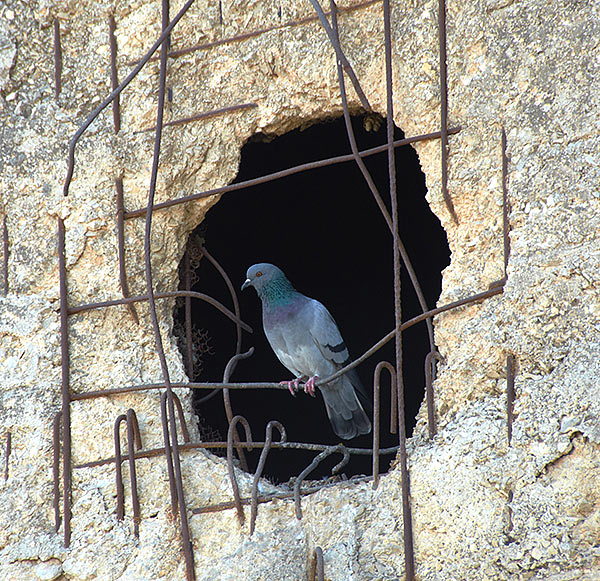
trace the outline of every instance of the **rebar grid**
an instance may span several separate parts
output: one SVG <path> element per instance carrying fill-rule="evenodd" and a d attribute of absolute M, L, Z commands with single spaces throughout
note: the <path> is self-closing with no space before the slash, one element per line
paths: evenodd
<path fill-rule="evenodd" d="M 372 481 L 375 489 L 379 480 L 379 455 L 399 453 L 402 482 L 405 579 L 415 579 L 415 573 L 402 374 L 402 331 L 424 320 L 428 328 L 430 351 L 425 359 L 429 437 L 436 434 L 433 383 L 437 361 L 441 360 L 433 341 L 432 317 L 443 312 L 480 301 L 503 292 L 509 253 L 506 135 L 502 131 L 504 277 L 487 290 L 429 310 L 399 234 L 395 169 L 395 148 L 432 139 L 441 140 L 442 197 L 453 220 L 459 222 L 448 189 L 448 137 L 459 132 L 461 127 L 448 127 L 445 15 L 445 1 L 438 0 L 438 32 L 440 67 L 440 130 L 393 141 L 393 87 L 391 7 L 389 0 L 362 1 L 339 10 L 333 0 L 327 13 L 316 0 L 310 0 L 316 15 L 181 50 L 169 51 L 170 33 L 194 2 L 189 0 L 171 20 L 168 0 L 162 0 L 162 33 L 122 82 L 118 82 L 114 15 L 108 18 L 112 91 L 77 130 L 70 141 L 67 173 L 63 191 L 67 196 L 75 165 L 75 151 L 78 140 L 103 110 L 112 104 L 114 131 L 119 133 L 121 125 L 119 101 L 121 93 L 149 61 L 159 58 L 160 68 L 156 125 L 142 131 L 155 131 L 154 150 L 147 206 L 128 212 L 124 207 L 122 178 L 115 179 L 119 279 L 123 298 L 69 307 L 65 255 L 65 224 L 58 218 L 58 264 L 60 288 L 60 335 L 62 364 L 62 408 L 54 417 L 53 442 L 54 515 L 56 532 L 63 523 L 64 544 L 69 547 L 71 532 L 72 469 L 115 464 L 117 488 L 117 517 L 124 519 L 124 490 L 121 468 L 122 461 L 120 426 L 125 421 L 135 536 L 139 535 L 141 517 L 135 466 L 136 459 L 166 455 L 173 514 L 178 512 L 187 580 L 196 579 L 188 515 L 235 508 L 241 526 L 245 523 L 244 505 L 251 504 L 249 532 L 254 532 L 259 504 L 282 498 L 294 498 L 296 517 L 302 518 L 301 497 L 333 485 L 329 482 L 302 486 L 305 478 L 328 456 L 339 453 L 343 457 L 331 472 L 340 471 L 351 455 L 373 455 L 373 473 L 370 477 L 356 478 L 349 482 Z M 395 340 L 395 363 L 380 361 L 375 370 L 373 382 L 374 411 L 372 448 L 356 448 L 287 441 L 285 427 L 275 420 L 267 423 L 264 442 L 253 441 L 250 424 L 243 416 L 234 414 L 229 397 L 229 389 L 287 389 L 276 383 L 232 383 L 228 380 L 239 359 L 251 356 L 253 350 L 241 353 L 242 331 L 253 332 L 242 319 L 236 292 L 225 270 L 205 248 L 201 251 L 227 283 L 234 307 L 234 313 L 211 296 L 191 291 L 189 256 L 184 257 L 185 290 L 154 293 L 150 238 L 153 212 L 219 194 L 245 189 L 301 172 L 352 161 L 358 166 L 390 230 L 393 252 L 395 328 L 354 361 L 331 376 L 317 381 L 316 386 L 324 385 L 365 361 L 390 341 Z M 227 106 L 166 123 L 162 122 L 166 92 L 167 59 L 255 37 L 282 28 L 320 22 L 336 55 L 339 86 L 351 153 L 293 167 L 246 181 L 154 204 L 163 129 L 259 106 L 251 102 Z M 69 340 L 68 317 L 95 309 L 125 305 L 139 325 L 135 302 L 147 301 L 163 378 L 159 382 L 71 394 L 69 376 Z M 157 299 L 185 297 L 185 331 L 189 350 L 191 343 L 191 299 L 207 301 L 235 324 L 236 350 L 226 367 L 222 383 L 179 383 L 170 381 L 156 310 Z M 365 111 L 373 111 L 357 77 L 339 42 L 337 11 L 349 12 L 381 2 L 383 6 L 387 133 L 385 145 L 359 152 L 351 125 L 344 78 L 350 79 Z M 116 417 L 114 427 L 115 456 L 73 466 L 71 456 L 71 403 L 150 390 L 161 390 L 161 417 L 164 447 L 144 450 L 134 409 Z M 193 449 L 226 448 L 233 501 L 187 510 L 181 469 L 181 453 Z M 191 442 L 180 401 L 172 389 L 182 387 L 211 390 L 207 398 L 222 390 L 229 426 L 226 442 Z M 319 452 L 296 480 L 293 491 L 258 495 L 258 484 L 270 449 L 301 449 Z M 125 260 L 124 219 L 145 218 L 144 250 L 146 294 L 129 297 Z M 398 435 L 398 446 L 380 449 L 380 375 L 385 368 L 391 377 L 390 433 Z M 244 450 L 261 449 L 250 498 L 241 498 L 232 461 L 234 448 L 246 470 Z M 386 151 L 388 159 L 390 214 L 362 159 Z M 400 277 L 402 263 L 408 272 L 423 313 L 402 323 Z M 511 439 L 515 360 L 511 355 L 507 361 L 507 426 L 509 443 Z M 62 63 L 59 19 L 54 20 L 55 97 L 60 95 Z M 323 549 L 315 548 L 309 578 L 324 578 Z M 4 218 L 4 293 L 8 290 L 8 234 Z M 241 422 L 246 440 L 241 440 L 236 426 Z M 188 351 L 188 377 L 192 377 L 191 355 Z M 7 438 L 6 478 L 11 434 Z M 273 442 L 273 428 L 278 429 L 279 441 Z M 60 455 L 62 449 L 62 490 Z M 61 521 L 60 495 L 63 500 Z"/>

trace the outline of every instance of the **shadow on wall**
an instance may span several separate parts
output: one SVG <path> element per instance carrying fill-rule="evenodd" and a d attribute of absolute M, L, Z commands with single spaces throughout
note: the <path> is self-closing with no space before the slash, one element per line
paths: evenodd
<path fill-rule="evenodd" d="M 324 303 L 335 318 L 352 356 L 356 358 L 394 328 L 392 237 L 357 166 L 353 161 L 301 173 L 262 185 L 226 194 L 212 210 L 190 239 L 204 238 L 207 249 L 222 265 L 239 291 L 248 267 L 256 262 L 271 262 L 283 269 L 294 286 L 301 292 Z M 450 263 L 446 234 L 425 200 L 425 178 L 413 147 L 396 148 L 397 190 L 401 235 L 423 289 L 429 308 L 434 307 L 441 289 L 441 271 Z M 238 182 L 307 162 L 349 153 L 350 149 L 343 118 L 269 139 L 260 134 L 243 147 Z M 263 441 L 266 422 L 276 418 L 286 427 L 289 441 L 336 444 L 340 441 L 331 429 L 320 394 L 315 400 L 301 392 L 294 398 L 287 392 L 270 390 L 232 391 L 233 413 L 244 415 L 252 425 L 254 439 Z M 255 355 L 239 363 L 231 381 L 277 381 L 292 379 L 291 374 L 278 361 L 267 342 L 262 329 L 260 301 L 252 288 L 239 294 L 243 320 L 254 328 L 252 336 L 244 332 L 242 352 L 254 345 Z M 225 365 L 235 351 L 235 329 L 232 323 L 211 307 L 198 301 L 193 303 L 193 325 L 206 335 L 197 381 L 221 381 Z M 429 349 L 425 323 L 403 333 L 407 429 L 410 436 L 424 395 L 424 359 Z M 314 452 L 272 450 L 264 474 L 281 483 L 298 474 L 314 458 Z M 220 394 L 196 408 L 205 437 L 225 440 L 228 424 Z M 200 261 L 194 290 L 209 294 L 231 307 L 228 289 L 212 265 L 205 259 Z M 390 200 L 386 152 L 364 160 L 383 198 Z M 357 369 L 366 389 L 372 393 L 373 371 L 379 360 L 393 361 L 394 348 L 391 342 Z M 385 375 L 382 384 L 381 447 L 397 445 L 397 437 L 389 434 L 389 381 Z M 352 118 L 360 150 L 385 144 L 385 124 L 376 132 L 365 132 L 361 118 Z M 402 283 L 403 321 L 421 312 L 414 291 L 403 268 Z M 371 457 L 353 457 L 343 472 L 348 476 L 370 473 Z M 334 455 L 310 476 L 323 477 L 340 458 Z M 350 440 L 351 447 L 370 447 L 371 435 Z M 251 469 L 256 465 L 258 450 L 248 456 Z M 392 457 L 382 458 L 381 471 L 386 472 Z M 196 401 L 207 393 L 195 391 Z M 404 137 L 400 130 L 396 130 L 395 140 Z M 182 308 L 175 315 L 182 322 Z"/>

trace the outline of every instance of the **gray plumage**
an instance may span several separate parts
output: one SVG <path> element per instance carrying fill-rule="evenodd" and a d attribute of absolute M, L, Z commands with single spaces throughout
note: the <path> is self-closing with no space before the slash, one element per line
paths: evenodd
<path fill-rule="evenodd" d="M 309 298 L 295 290 L 282 271 L 272 264 L 260 263 L 249 268 L 242 289 L 254 286 L 262 302 L 263 327 L 269 342 L 280 362 L 299 379 L 305 380 L 317 376 L 323 380 L 350 362 L 349 354 L 336 324 L 330 313 L 319 301 Z M 357 395 L 366 396 L 355 370 L 351 370 L 339 378 L 323 386 L 319 386 L 333 430 L 341 438 L 348 439 L 371 432 L 371 424 Z"/>

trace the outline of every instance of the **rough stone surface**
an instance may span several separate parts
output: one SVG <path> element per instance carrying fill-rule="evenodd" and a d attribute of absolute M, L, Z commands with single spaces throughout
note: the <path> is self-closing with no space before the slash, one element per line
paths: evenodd
<path fill-rule="evenodd" d="M 507 131 L 511 251 L 504 294 L 439 316 L 435 319 L 436 341 L 443 357 L 435 387 L 439 434 L 431 441 L 426 439 L 425 409 L 409 446 L 414 537 L 418 578 L 425 580 L 469 579 L 600 579 L 600 155 L 600 44 L 600 4 L 569 1 L 460 0 L 447 2 L 449 123 L 463 129 L 449 140 L 449 188 L 459 221 L 455 225 L 442 200 L 439 141 L 415 145 L 427 179 L 429 203 L 447 231 L 453 259 L 444 276 L 441 304 L 479 292 L 503 276 L 501 130 Z M 122 129 L 115 135 L 109 109 L 94 122 L 76 147 L 76 167 L 68 198 L 62 196 L 69 138 L 110 91 L 108 17 L 115 13 L 119 77 L 123 79 L 161 30 L 159 3 L 147 1 L 9 2 L 0 3 L 0 215 L 7 220 L 9 295 L 0 298 L 0 446 L 7 477 L 0 476 L 0 576 L 4 579 L 184 579 L 185 575 L 178 524 L 171 513 L 166 465 L 161 457 L 137 462 L 142 517 L 139 540 L 134 537 L 128 469 L 124 467 L 126 494 L 125 521 L 116 520 L 114 465 L 73 470 L 73 537 L 68 550 L 54 531 L 52 500 L 52 421 L 61 404 L 57 250 L 57 216 L 65 220 L 69 304 L 75 305 L 118 297 L 115 178 L 122 175 L 128 211 L 146 206 L 154 139 L 158 67 L 152 60 L 121 95 Z M 257 107 L 164 130 L 156 203 L 228 184 L 236 174 L 242 144 L 256 132 L 276 134 L 341 113 L 334 54 L 318 22 L 283 28 L 170 59 L 167 79 L 175 98 L 166 106 L 166 122 L 238 103 L 257 103 Z M 251 538 L 232 510 L 189 516 L 198 579 L 307 579 L 313 548 L 323 547 L 327 579 L 400 579 L 404 570 L 400 473 L 394 468 L 373 491 L 370 484 L 344 483 L 303 499 L 303 521 L 296 520 L 290 499 L 260 505 L 255 533 Z M 161 380 L 147 306 L 138 304 L 139 326 L 123 306 L 69 317 L 71 389 L 74 393 Z M 438 130 L 440 105 L 436 1 L 393 2 L 395 122 L 408 136 Z M 172 49 L 211 42 L 311 15 L 309 2 L 208 2 L 197 1 L 173 32 Z M 73 403 L 72 407 L 73 460 L 76 465 L 112 455 L 112 426 L 116 417 L 130 407 L 136 409 L 145 448 L 161 446 L 160 397 L 150 392 Z M 375 110 L 385 111 L 382 6 L 376 4 L 340 15 L 341 42 Z M 174 290 L 186 238 L 217 198 L 154 212 L 151 242 L 155 290 Z M 182 469 L 189 508 L 232 499 L 225 461 L 203 452 L 184 452 Z M 126 222 L 127 272 L 132 295 L 145 292 L 142 218 Z M 171 301 L 158 301 L 158 315 L 172 381 L 186 381 L 172 333 Z M 506 356 L 511 352 L 517 360 L 515 419 L 511 446 L 506 439 Z M 60 18 L 63 61 L 62 91 L 54 98 L 53 19 Z M 252 477 L 237 471 L 243 497 L 249 495 Z M 183 5 L 179 0 L 170 7 L 172 17 Z M 3 444 L 11 433 L 11 456 Z M 353 108 L 360 103 L 349 88 Z"/>

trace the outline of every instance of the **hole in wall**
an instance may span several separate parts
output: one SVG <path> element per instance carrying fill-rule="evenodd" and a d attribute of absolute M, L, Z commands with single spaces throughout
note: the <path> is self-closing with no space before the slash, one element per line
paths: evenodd
<path fill-rule="evenodd" d="M 277 360 L 262 331 L 261 304 L 253 288 L 240 292 L 247 268 L 256 262 L 271 262 L 281 267 L 297 290 L 324 303 L 335 319 L 353 358 L 360 355 L 394 328 L 391 234 L 356 164 L 352 161 L 306 172 L 223 196 L 190 238 L 190 243 L 201 238 L 229 275 L 239 293 L 242 319 L 253 327 L 254 334 L 243 333 L 242 352 L 254 345 L 255 355 L 239 362 L 231 381 L 277 381 L 292 379 L 291 373 Z M 401 237 L 412 261 L 430 309 L 435 305 L 441 291 L 441 271 L 450 263 L 446 234 L 425 200 L 425 178 L 413 147 L 396 148 L 397 189 Z M 350 151 L 343 117 L 270 139 L 259 134 L 244 146 L 237 181 L 242 181 L 311 161 L 346 154 Z M 289 441 L 337 444 L 341 439 L 332 432 L 320 394 L 314 399 L 301 392 L 295 398 L 285 391 L 266 390 L 230 391 L 234 414 L 244 415 L 250 423 L 255 441 L 263 441 L 266 422 L 276 418 L 286 427 Z M 226 363 L 235 351 L 235 327 L 211 306 L 193 300 L 192 321 L 199 334 L 205 332 L 204 351 L 195 381 L 221 381 Z M 425 323 L 407 330 L 403 336 L 407 435 L 411 434 L 424 394 L 424 359 L 429 349 Z M 298 475 L 313 459 L 316 452 L 271 450 L 263 474 L 278 483 Z M 226 440 L 227 422 L 221 393 L 206 402 L 195 406 L 204 439 Z M 206 293 L 231 306 L 230 294 L 220 275 L 206 259 L 201 259 L 195 273 L 193 290 Z M 364 159 L 384 200 L 390 197 L 386 152 Z M 379 360 L 393 361 L 394 350 L 391 342 L 357 369 L 365 388 L 372 394 L 373 372 Z M 389 434 L 389 380 L 384 372 L 382 382 L 381 447 L 397 445 L 397 436 Z M 366 132 L 361 118 L 355 117 L 352 122 L 360 150 L 385 144 L 385 124 L 375 132 Z M 404 268 L 402 272 L 402 299 L 403 321 L 422 312 Z M 353 456 L 343 472 L 348 477 L 371 472 L 371 456 Z M 334 454 L 308 477 L 314 479 L 326 476 L 341 457 Z M 349 446 L 369 448 L 371 444 L 371 434 L 348 441 Z M 248 454 L 250 469 L 256 468 L 259 450 Z M 387 472 L 392 456 L 381 457 L 381 472 Z M 183 308 L 175 314 L 177 326 L 183 325 Z M 194 390 L 196 402 L 208 392 Z M 395 140 L 405 136 L 396 128 Z"/>

